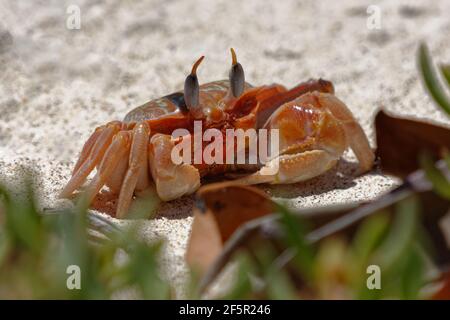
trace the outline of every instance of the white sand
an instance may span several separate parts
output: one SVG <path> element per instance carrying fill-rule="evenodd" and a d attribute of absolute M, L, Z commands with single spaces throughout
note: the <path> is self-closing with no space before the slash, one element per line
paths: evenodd
<path fill-rule="evenodd" d="M 68 204 L 54 199 L 56 194 L 66 182 L 83 143 L 95 127 L 113 119 L 121 119 L 130 109 L 151 99 L 180 89 L 191 64 L 203 53 L 206 58 L 199 71 L 200 82 L 225 78 L 230 64 L 229 48 L 233 45 L 246 72 L 247 80 L 254 84 L 282 83 L 289 86 L 312 77 L 333 80 L 338 96 L 349 105 L 373 143 L 372 117 L 380 105 L 395 113 L 430 119 L 449 124 L 449 120 L 435 107 L 422 88 L 416 68 L 416 51 L 419 41 L 426 39 L 436 60 L 449 62 L 450 1 L 380 1 L 381 14 L 381 30 L 370 30 L 366 27 L 367 7 L 373 1 L 282 1 L 167 1 L 79 1 L 26 1 L 0 0 L 0 172 L 9 183 L 17 183 L 15 174 L 24 174 L 23 165 L 35 170 L 43 207 L 56 207 Z M 336 170 L 305 183 L 268 189 L 274 196 L 289 199 L 289 204 L 296 208 L 371 199 L 395 185 L 395 180 L 375 172 L 353 180 L 354 157 L 349 153 Z M 187 273 L 183 257 L 192 219 L 190 215 L 191 198 L 185 198 L 164 207 L 163 216 L 155 220 L 143 222 L 147 239 L 166 238 L 167 244 L 162 258 L 165 272 L 177 287 L 179 297 L 183 296 L 182 284 Z M 81 30 L 67 30 L 66 25 L 66 9 L 68 4 L 77 4 L 81 9 Z"/>

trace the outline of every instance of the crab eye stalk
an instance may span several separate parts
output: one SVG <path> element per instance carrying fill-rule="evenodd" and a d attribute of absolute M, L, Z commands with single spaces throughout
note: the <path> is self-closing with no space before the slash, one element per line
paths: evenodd
<path fill-rule="evenodd" d="M 185 103 L 188 109 L 196 108 L 199 104 L 199 84 L 198 79 L 196 73 L 198 67 L 204 58 L 202 55 L 194 64 L 191 72 L 187 77 L 185 81 L 184 88 L 184 97 Z"/>
<path fill-rule="evenodd" d="M 233 48 L 230 49 L 232 56 L 232 66 L 229 75 L 231 92 L 234 97 L 238 98 L 243 92 L 244 91 L 245 79 L 244 71 L 241 64 L 237 62 L 236 54 Z"/>

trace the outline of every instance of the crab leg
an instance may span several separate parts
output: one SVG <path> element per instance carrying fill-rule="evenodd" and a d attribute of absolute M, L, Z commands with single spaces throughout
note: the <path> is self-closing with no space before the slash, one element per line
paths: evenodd
<path fill-rule="evenodd" d="M 89 155 L 92 149 L 101 133 L 105 130 L 105 126 L 103 125 L 101 126 L 96 128 L 94 132 L 85 143 L 83 147 L 80 155 L 74 168 L 72 172 L 72 176 L 76 173 L 80 166 L 82 165 Z"/>
<path fill-rule="evenodd" d="M 148 176 L 145 181 L 145 178 L 141 176 L 146 172 L 143 168 L 148 166 L 147 159 L 148 140 L 150 133 L 150 128 L 146 122 L 140 122 L 133 128 L 133 140 L 131 145 L 129 161 L 129 166 L 124 179 L 120 192 L 117 208 L 116 216 L 119 218 L 123 218 L 127 213 L 135 190 L 139 181 L 141 189 L 148 186 Z"/>
<path fill-rule="evenodd" d="M 65 187 L 60 193 L 59 197 L 64 198 L 70 197 L 77 188 L 82 185 L 89 174 L 101 160 L 106 150 L 109 146 L 114 135 L 119 131 L 120 127 L 116 121 L 107 125 L 105 129 L 99 134 L 99 136 L 86 159 L 69 181 Z"/>
<path fill-rule="evenodd" d="M 129 156 L 130 146 L 128 146 L 127 152 L 121 155 L 121 156 L 115 168 L 111 173 L 107 179 L 105 183 L 113 194 L 118 194 L 120 193 L 121 186 L 128 168 Z M 127 131 L 131 138 L 130 132 L 131 133 L 132 132 Z"/>
<path fill-rule="evenodd" d="M 111 144 L 104 156 L 101 163 L 98 168 L 96 175 L 90 183 L 86 190 L 86 200 L 90 203 L 116 169 L 119 163 L 122 159 L 124 155 L 128 155 L 128 153 L 130 146 L 130 137 L 129 132 L 122 131 L 115 135 Z"/>

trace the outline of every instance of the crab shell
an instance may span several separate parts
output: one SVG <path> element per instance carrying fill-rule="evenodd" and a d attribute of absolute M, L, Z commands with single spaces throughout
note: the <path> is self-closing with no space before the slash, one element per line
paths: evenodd
<path fill-rule="evenodd" d="M 146 189 L 153 180 L 160 199 L 167 201 L 195 192 L 200 186 L 201 177 L 241 169 L 254 172 L 231 182 L 241 184 L 257 184 L 261 183 L 284 184 L 306 180 L 321 174 L 333 167 L 346 149 L 351 147 L 359 161 L 361 173 L 368 170 L 373 166 L 374 156 L 365 134 L 344 103 L 334 96 L 334 89 L 331 82 L 321 79 L 304 82 L 289 90 L 278 84 L 254 87 L 245 82 L 244 93 L 237 99 L 231 94 L 228 79 L 200 85 L 198 107 L 188 110 L 182 92 L 177 92 L 149 102 L 136 108 L 127 114 L 123 121 L 114 121 L 97 128 L 85 144 L 73 171 L 72 177 L 62 192 L 61 197 L 69 197 L 84 183 L 90 172 L 97 168 L 96 174 L 87 187 L 87 197 L 90 202 L 105 184 L 114 193 L 118 194 L 117 217 L 125 217 L 135 192 Z M 279 153 L 264 165 L 215 165 L 182 163 L 176 165 L 171 158 L 171 152 L 178 141 L 171 136 L 173 130 L 183 128 L 193 133 L 194 121 L 201 121 L 204 129 L 215 128 L 223 131 L 227 129 L 279 129 Z"/>

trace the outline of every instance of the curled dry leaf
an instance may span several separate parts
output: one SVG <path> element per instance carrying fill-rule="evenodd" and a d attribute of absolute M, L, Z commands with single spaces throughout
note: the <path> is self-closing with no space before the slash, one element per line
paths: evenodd
<path fill-rule="evenodd" d="M 382 110 L 378 112 L 375 119 L 375 123 L 377 146 L 377 152 L 383 171 L 404 178 L 409 174 L 420 168 L 419 161 L 419 155 L 423 152 L 427 152 L 437 160 L 442 157 L 444 149 L 450 149 L 450 129 L 436 124 L 429 123 L 408 119 L 406 119 L 390 116 Z"/>
<path fill-rule="evenodd" d="M 239 226 L 251 220 L 273 213 L 275 209 L 275 204 L 265 193 L 258 189 L 252 187 L 241 185 L 234 185 L 228 182 L 208 185 L 200 189 L 197 193 L 197 197 L 194 209 L 194 219 L 186 255 L 186 259 L 189 265 L 201 272 L 206 271 L 209 267 L 220 254 L 224 244 Z"/>

